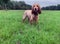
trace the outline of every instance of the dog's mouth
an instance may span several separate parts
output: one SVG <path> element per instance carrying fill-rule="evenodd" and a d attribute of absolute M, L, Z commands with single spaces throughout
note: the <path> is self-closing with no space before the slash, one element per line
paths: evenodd
<path fill-rule="evenodd" d="M 36 9 L 34 9 L 34 13 L 38 13 L 38 10 Z"/>
<path fill-rule="evenodd" d="M 36 9 L 33 13 L 34 15 L 38 15 L 38 11 Z"/>

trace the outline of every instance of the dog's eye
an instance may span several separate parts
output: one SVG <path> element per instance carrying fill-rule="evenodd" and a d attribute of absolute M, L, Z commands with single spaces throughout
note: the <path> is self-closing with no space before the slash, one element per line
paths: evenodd
<path fill-rule="evenodd" d="M 35 7 L 34 5 L 33 7 Z"/>

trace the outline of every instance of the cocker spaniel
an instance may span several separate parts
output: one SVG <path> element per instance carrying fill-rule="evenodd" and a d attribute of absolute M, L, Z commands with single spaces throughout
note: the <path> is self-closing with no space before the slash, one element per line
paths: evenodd
<path fill-rule="evenodd" d="M 27 10 L 24 12 L 23 19 L 23 23 L 27 17 L 28 19 L 28 20 L 31 24 L 35 21 L 36 23 L 38 20 L 38 14 L 41 14 L 41 9 L 39 5 L 40 4 L 35 4 L 33 5 L 31 10 Z"/>

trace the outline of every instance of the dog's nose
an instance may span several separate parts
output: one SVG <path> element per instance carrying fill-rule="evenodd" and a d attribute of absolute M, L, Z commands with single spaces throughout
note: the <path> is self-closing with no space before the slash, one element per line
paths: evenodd
<path fill-rule="evenodd" d="M 36 8 L 35 9 L 36 11 Z"/>

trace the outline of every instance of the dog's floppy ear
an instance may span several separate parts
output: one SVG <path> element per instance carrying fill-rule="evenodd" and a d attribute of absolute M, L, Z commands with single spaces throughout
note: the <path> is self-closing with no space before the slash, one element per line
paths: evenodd
<path fill-rule="evenodd" d="M 41 14 L 41 9 L 39 5 L 38 6 L 38 13 Z"/>

